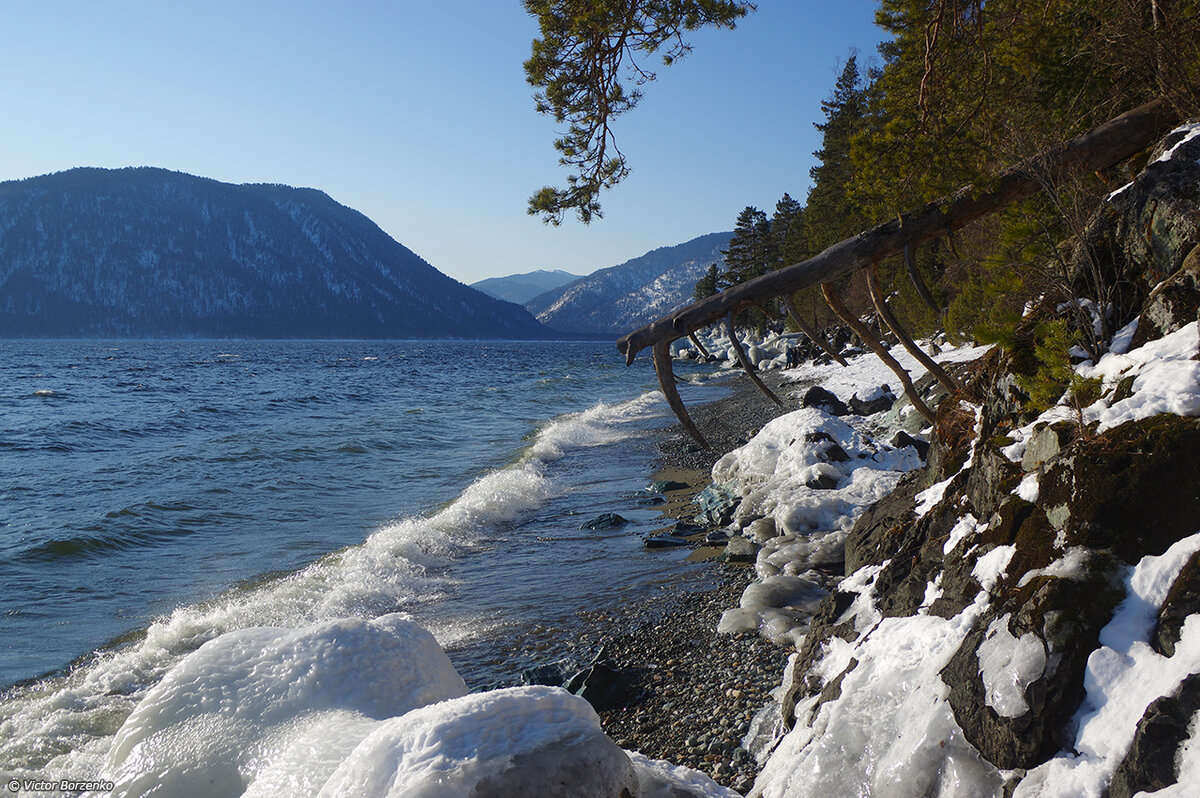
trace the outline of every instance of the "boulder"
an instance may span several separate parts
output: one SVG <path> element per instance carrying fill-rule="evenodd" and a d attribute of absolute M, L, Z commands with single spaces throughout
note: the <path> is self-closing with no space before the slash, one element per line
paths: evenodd
<path fill-rule="evenodd" d="M 724 552 L 721 559 L 727 562 L 736 562 L 753 563 L 757 556 L 759 546 L 748 538 L 739 535 L 729 538 Z"/>
<path fill-rule="evenodd" d="M 833 416 L 841 416 L 848 415 L 850 411 L 845 404 L 833 393 L 819 386 L 812 386 L 805 394 L 802 400 L 802 407 L 813 407 L 823 410 Z"/>
<path fill-rule="evenodd" d="M 1200 305 L 1200 243 L 1187 255 L 1178 271 L 1158 285 L 1150 294 L 1143 306 L 1138 328 L 1133 337 L 1133 347 L 1139 346 L 1147 341 L 1156 339 L 1175 331 L 1196 319 Z"/>
<path fill-rule="evenodd" d="M 724 526 L 731 521 L 737 508 L 741 502 L 741 497 L 728 489 L 718 485 L 710 485 L 698 494 L 692 502 L 699 507 L 700 511 L 695 518 L 696 523 L 711 526 Z"/>
<path fill-rule="evenodd" d="M 861 398 L 856 394 L 848 401 L 847 406 L 850 412 L 857 415 L 866 416 L 890 410 L 896 399 L 889 386 L 885 384 Z"/>
<path fill-rule="evenodd" d="M 606 512 L 586 522 L 580 526 L 580 529 L 595 530 L 603 530 L 623 526 L 628 520 L 615 513 Z"/>
<path fill-rule="evenodd" d="M 673 480 L 656 480 L 649 483 L 645 489 L 647 492 L 660 494 L 672 491 L 685 489 L 690 486 L 685 483 Z"/>
<path fill-rule="evenodd" d="M 923 460 L 927 458 L 929 450 L 929 442 L 922 438 L 914 436 L 905 430 L 901 429 L 895 433 L 890 442 L 893 447 L 899 449 L 907 447 L 911 447 L 915 449 L 919 457 Z"/>
<path fill-rule="evenodd" d="M 1133 564 L 1147 554 L 1160 555 L 1174 542 L 1197 531 L 1197 521 L 1200 517 L 1200 420 L 1170 415 L 1161 415 L 1115 427 L 1098 436 L 1076 441 L 1048 465 L 1039 482 L 1039 503 L 1056 530 L 1062 534 L 1065 545 L 1084 545 L 1094 548 L 1110 548 L 1125 562 Z"/>

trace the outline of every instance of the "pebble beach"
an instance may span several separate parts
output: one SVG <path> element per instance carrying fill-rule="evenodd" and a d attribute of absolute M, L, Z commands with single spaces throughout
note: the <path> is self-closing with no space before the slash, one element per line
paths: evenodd
<path fill-rule="evenodd" d="M 717 625 L 723 610 L 737 606 L 742 591 L 754 578 L 753 564 L 713 562 L 710 587 L 660 598 L 654 608 L 633 609 L 633 626 L 604 641 L 604 654 L 628 680 L 628 697 L 620 705 L 600 712 L 606 733 L 622 747 L 702 771 L 719 783 L 745 794 L 752 785 L 759 766 L 741 744 L 753 718 L 769 700 L 769 692 L 780 684 L 789 651 L 759 637 L 756 633 L 717 634 Z M 696 512 L 689 499 L 709 484 L 710 468 L 722 454 L 744 443 L 769 420 L 796 407 L 797 398 L 772 375 L 770 386 L 786 404 L 779 407 L 740 374 L 729 379 L 730 394 L 716 401 L 687 409 L 712 448 L 700 448 L 678 425 L 667 430 L 660 444 L 661 467 L 655 478 L 685 482 L 689 488 L 671 492 L 661 510 L 669 517 L 688 519 Z M 711 559 L 721 550 L 698 548 L 692 554 L 695 559 Z"/>

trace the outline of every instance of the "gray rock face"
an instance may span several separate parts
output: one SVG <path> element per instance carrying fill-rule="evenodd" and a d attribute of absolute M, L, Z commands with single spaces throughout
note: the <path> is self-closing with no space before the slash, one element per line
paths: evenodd
<path fill-rule="evenodd" d="M 1129 798 L 1141 792 L 1150 793 L 1177 783 L 1179 775 L 1176 760 L 1181 744 L 1189 738 L 1189 725 L 1200 710 L 1200 674 L 1194 674 L 1187 678 L 1174 694 L 1154 701 L 1147 709 L 1139 723 L 1129 751 L 1115 771 L 1108 794 L 1109 798 Z"/>

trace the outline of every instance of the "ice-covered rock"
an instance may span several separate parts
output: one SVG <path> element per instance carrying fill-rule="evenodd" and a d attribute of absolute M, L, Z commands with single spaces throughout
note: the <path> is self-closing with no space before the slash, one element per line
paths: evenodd
<path fill-rule="evenodd" d="M 466 686 L 430 633 L 400 615 L 387 615 L 372 621 L 350 620 L 331 621 L 299 629 L 252 628 L 226 633 L 189 654 L 146 694 L 115 736 L 104 773 L 117 783 L 115 794 L 127 796 L 211 796 L 240 794 L 266 764 L 277 756 L 298 760 L 321 739 L 322 757 L 335 757 L 369 731 L 371 721 L 399 715 L 421 706 L 466 694 Z"/>

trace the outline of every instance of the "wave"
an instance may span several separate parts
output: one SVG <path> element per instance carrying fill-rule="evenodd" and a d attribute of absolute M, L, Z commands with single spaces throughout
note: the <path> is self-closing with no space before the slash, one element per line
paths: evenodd
<path fill-rule="evenodd" d="M 642 422 L 662 415 L 664 402 L 657 391 L 623 403 L 597 405 L 583 412 L 562 416 L 543 425 L 508 465 L 480 475 L 450 502 L 428 514 L 400 519 L 375 531 L 362 543 L 327 555 L 299 571 L 231 589 L 211 602 L 178 608 L 144 630 L 77 663 L 68 673 L 8 689 L 0 703 L 0 771 L 47 778 L 99 772 L 113 735 L 141 696 L 181 659 L 207 641 L 234 630 L 265 626 L 296 628 L 318 622 L 348 618 L 374 618 L 397 612 L 407 616 L 453 595 L 453 562 L 534 513 L 562 490 L 553 477 L 553 464 L 571 451 L 613 443 L 640 433 Z M 487 632 L 495 622 L 448 617 L 440 625 L 436 616 L 425 622 L 443 647 Z M 98 543 L 90 538 L 59 542 L 53 556 L 79 556 Z M 131 509 L 133 513 L 149 511 L 151 504 Z M 172 510 L 160 505 L 153 512 Z"/>

